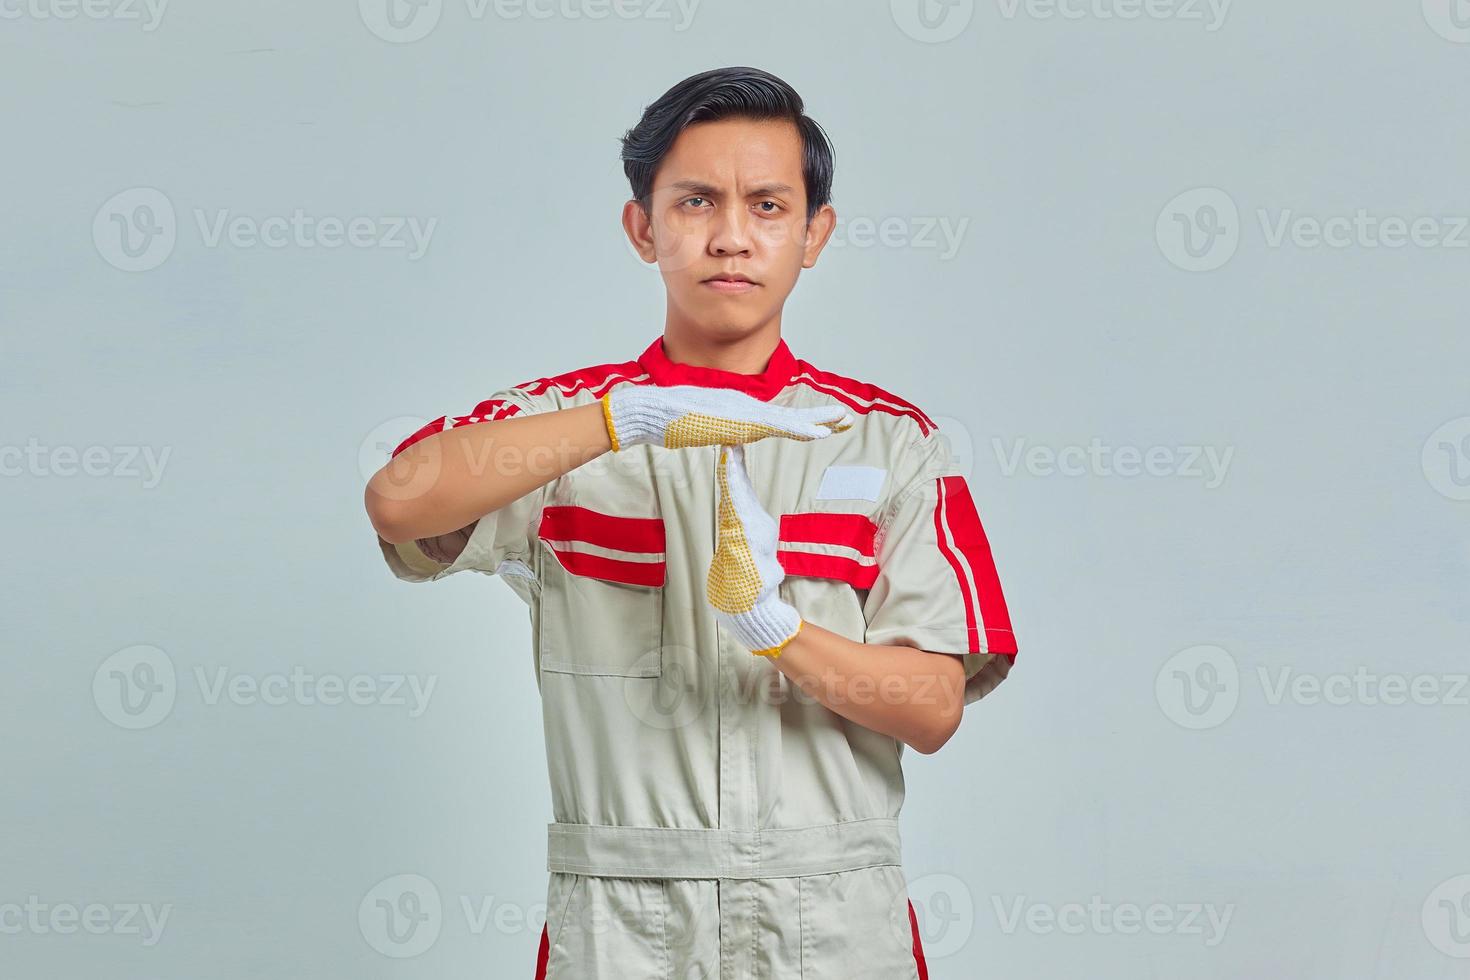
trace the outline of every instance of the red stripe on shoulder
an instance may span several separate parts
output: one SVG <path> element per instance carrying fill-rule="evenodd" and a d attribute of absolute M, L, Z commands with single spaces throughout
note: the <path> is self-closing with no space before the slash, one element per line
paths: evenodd
<path fill-rule="evenodd" d="M 931 418 L 914 404 L 880 387 L 816 368 L 806 361 L 798 360 L 794 383 L 802 384 L 837 398 L 861 415 L 876 411 L 896 416 L 905 416 L 914 419 L 925 436 L 938 427 Z"/>
<path fill-rule="evenodd" d="M 599 398 L 615 384 L 625 381 L 641 384 L 652 383 L 636 360 L 586 367 L 554 376 L 525 382 L 515 387 L 525 389 L 529 395 L 539 395 L 554 387 L 563 395 L 572 395 L 585 390 Z"/>
<path fill-rule="evenodd" d="M 509 417 L 519 413 L 522 409 L 519 405 L 509 400 L 496 398 L 484 401 L 478 404 L 469 416 L 456 417 L 455 426 L 468 422 L 497 420 Z"/>
<path fill-rule="evenodd" d="M 392 450 L 391 457 L 395 457 L 409 446 L 429 436 L 443 431 L 447 417 L 441 417 L 426 424 L 403 440 Z"/>
<path fill-rule="evenodd" d="M 446 430 L 471 424 L 508 418 L 521 412 L 521 406 L 506 399 L 493 398 L 480 402 L 469 415 L 455 416 L 442 416 L 428 423 L 399 443 L 390 456 L 395 457 L 409 446 L 429 436 Z"/>

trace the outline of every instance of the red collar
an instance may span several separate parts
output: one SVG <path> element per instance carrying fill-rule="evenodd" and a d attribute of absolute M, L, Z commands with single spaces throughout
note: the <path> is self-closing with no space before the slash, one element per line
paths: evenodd
<path fill-rule="evenodd" d="M 798 373 L 796 360 L 789 350 L 784 338 L 780 339 L 765 369 L 757 374 L 745 374 L 707 367 L 696 366 L 670 360 L 663 349 L 663 339 L 661 335 L 638 357 L 637 362 L 657 386 L 687 385 L 736 389 L 763 401 L 768 401 L 790 384 Z"/>

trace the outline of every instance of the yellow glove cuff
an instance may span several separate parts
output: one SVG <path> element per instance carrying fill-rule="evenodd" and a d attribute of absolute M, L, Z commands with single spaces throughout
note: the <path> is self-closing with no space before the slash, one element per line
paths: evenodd
<path fill-rule="evenodd" d="M 805 620 L 798 620 L 796 630 L 785 640 L 776 646 L 768 649 L 751 651 L 753 655 L 760 656 L 766 656 L 773 659 L 778 658 L 784 649 L 797 635 L 805 624 Z"/>
<path fill-rule="evenodd" d="M 611 396 L 610 391 L 609 394 L 603 396 L 600 400 L 605 423 L 611 443 L 612 450 L 615 452 L 620 451 L 620 445 L 613 422 L 609 400 Z"/>

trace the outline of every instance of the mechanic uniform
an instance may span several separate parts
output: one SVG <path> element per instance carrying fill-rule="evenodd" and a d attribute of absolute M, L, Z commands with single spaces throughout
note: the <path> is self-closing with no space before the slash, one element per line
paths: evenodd
<path fill-rule="evenodd" d="M 675 449 L 640 444 L 593 460 L 478 521 L 457 560 L 441 563 L 433 540 L 380 547 L 395 576 L 429 582 L 465 569 L 500 575 L 530 607 L 533 663 L 541 696 L 554 822 L 549 823 L 547 913 L 534 975 L 539 980 L 754 980 L 926 980 L 927 970 L 901 864 L 898 818 L 904 796 L 900 741 L 847 720 L 789 683 L 768 658 L 753 655 L 719 627 L 704 592 L 717 538 L 719 446 Z M 852 411 L 853 428 L 810 442 L 771 437 L 746 445 L 747 472 L 765 510 L 779 521 L 780 594 L 807 621 L 857 641 L 965 655 L 967 705 L 1004 680 L 1018 651 L 994 563 L 973 499 L 933 421 L 911 403 L 872 385 L 816 369 L 779 344 L 763 373 L 748 375 L 672 362 L 658 337 L 635 361 L 601 365 L 501 389 L 467 415 L 439 417 L 393 450 L 450 427 L 589 404 L 619 385 L 732 387 L 764 401 L 797 407 L 843 405 Z"/>

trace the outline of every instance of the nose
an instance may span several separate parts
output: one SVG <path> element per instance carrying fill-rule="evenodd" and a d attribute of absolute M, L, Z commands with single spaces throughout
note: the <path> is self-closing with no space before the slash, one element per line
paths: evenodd
<path fill-rule="evenodd" d="M 742 204 L 732 207 L 726 207 L 718 210 L 712 223 L 709 247 L 712 254 L 722 256 L 749 254 L 750 244 L 749 231 Z"/>

